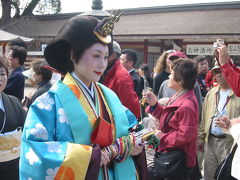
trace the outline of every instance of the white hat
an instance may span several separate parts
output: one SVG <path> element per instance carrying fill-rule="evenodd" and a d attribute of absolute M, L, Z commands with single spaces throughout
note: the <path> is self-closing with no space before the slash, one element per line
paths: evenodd
<path fill-rule="evenodd" d="M 33 80 L 33 72 L 34 72 L 32 68 L 29 69 L 24 71 L 21 73 L 29 79 Z"/>
<path fill-rule="evenodd" d="M 115 41 L 113 41 L 113 51 L 119 54 L 121 54 L 121 48 L 119 44 Z"/>

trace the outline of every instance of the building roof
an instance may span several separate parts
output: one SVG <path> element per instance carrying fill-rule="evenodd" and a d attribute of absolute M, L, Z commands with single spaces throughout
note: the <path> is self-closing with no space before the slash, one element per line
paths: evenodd
<path fill-rule="evenodd" d="M 116 25 L 114 29 L 114 33 L 115 37 L 127 39 L 131 36 L 135 36 L 136 38 L 147 39 L 152 39 L 159 38 L 166 39 L 173 38 L 177 39 L 184 38 L 192 38 L 194 34 L 194 36 L 205 37 L 209 38 L 212 36 L 217 36 L 221 35 L 230 36 L 236 38 L 240 37 L 239 25 L 240 25 L 240 16 L 240 9 L 230 9 L 225 10 L 198 11 L 184 11 L 176 12 L 156 13 L 144 14 L 132 15 L 128 15 L 122 16 L 120 21 Z"/>
<path fill-rule="evenodd" d="M 21 34 L 21 35 L 30 37 L 35 38 L 46 37 L 50 37 L 48 38 L 54 37 L 63 25 L 68 19 L 69 18 L 64 19 L 66 18 L 59 19 L 57 18 L 47 19 L 43 19 L 37 16 L 36 17 L 32 16 L 34 17 L 26 17 L 19 19 L 19 20 L 12 23 L 8 26 L 4 28 L 6 30 L 10 32 L 17 33 Z"/>
<path fill-rule="evenodd" d="M 221 3 L 208 3 L 185 5 L 166 6 L 145 8 L 125 9 L 124 12 L 119 21 L 115 26 L 114 31 L 114 36 L 116 40 L 133 39 L 171 39 L 194 38 L 217 38 L 221 35 L 221 38 L 240 38 L 240 33 L 239 29 L 240 21 L 240 1 L 235 2 Z M 73 16 L 80 13 L 69 13 L 65 14 L 26 17 L 20 19 L 12 23 L 5 27 L 5 30 L 25 36 L 33 38 L 47 37 L 49 38 L 54 37 L 66 21 Z"/>

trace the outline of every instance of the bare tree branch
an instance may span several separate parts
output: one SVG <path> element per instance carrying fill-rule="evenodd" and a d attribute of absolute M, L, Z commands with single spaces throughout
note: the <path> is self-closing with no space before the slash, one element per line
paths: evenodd
<path fill-rule="evenodd" d="M 22 14 L 22 16 L 33 15 L 33 11 L 39 2 L 41 0 L 32 0 L 24 10 Z"/>

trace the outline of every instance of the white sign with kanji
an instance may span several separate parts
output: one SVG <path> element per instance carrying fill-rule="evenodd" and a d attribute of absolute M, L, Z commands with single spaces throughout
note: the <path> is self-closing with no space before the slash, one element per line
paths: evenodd
<path fill-rule="evenodd" d="M 230 55 L 240 55 L 240 44 L 228 44 L 228 50 Z"/>
<path fill-rule="evenodd" d="M 189 44 L 191 45 L 186 45 L 186 54 L 189 55 L 213 55 L 213 45 L 209 45 L 195 44 Z"/>
<path fill-rule="evenodd" d="M 211 55 L 215 54 L 213 52 L 213 45 L 194 44 L 188 44 L 190 45 L 186 45 L 186 54 L 189 55 Z M 240 55 L 240 44 L 229 44 L 227 45 L 228 47 L 229 55 Z"/>

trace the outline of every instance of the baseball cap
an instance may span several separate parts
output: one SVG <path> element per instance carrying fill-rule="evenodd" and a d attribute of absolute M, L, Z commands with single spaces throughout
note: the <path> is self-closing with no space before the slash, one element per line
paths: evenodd
<path fill-rule="evenodd" d="M 180 51 L 174 51 L 170 53 L 168 57 L 170 60 L 174 60 L 180 58 L 187 58 L 187 56 L 185 55 L 186 54 Z"/>

